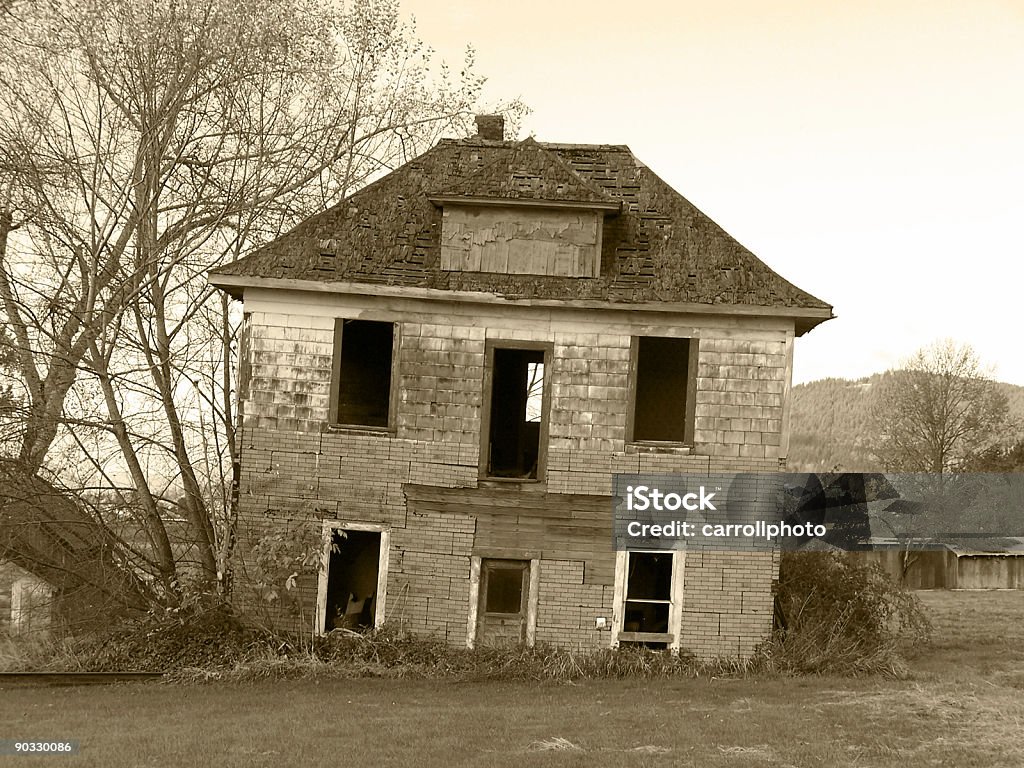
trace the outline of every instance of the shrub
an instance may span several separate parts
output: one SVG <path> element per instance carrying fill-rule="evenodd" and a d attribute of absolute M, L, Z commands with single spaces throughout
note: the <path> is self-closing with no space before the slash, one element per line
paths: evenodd
<path fill-rule="evenodd" d="M 141 619 L 127 623 L 112 631 L 95 637 L 82 644 L 78 656 L 80 667 L 96 671 L 147 671 L 159 672 L 189 667 L 203 667 L 230 664 L 241 661 L 256 649 L 274 644 L 270 635 L 253 629 L 236 616 L 230 608 L 223 604 L 193 606 L 174 610 L 151 612 Z"/>
<path fill-rule="evenodd" d="M 930 624 L 915 596 L 898 585 L 877 566 L 866 564 L 854 553 L 820 552 L 785 552 L 782 557 L 776 603 L 776 634 L 762 650 L 761 659 L 766 666 L 781 671 L 851 674 L 883 673 L 902 677 L 906 671 L 903 654 L 908 648 L 925 643 L 930 635 Z"/>

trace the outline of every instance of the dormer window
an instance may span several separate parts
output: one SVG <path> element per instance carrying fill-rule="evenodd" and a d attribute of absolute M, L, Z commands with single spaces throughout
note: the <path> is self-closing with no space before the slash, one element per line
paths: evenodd
<path fill-rule="evenodd" d="M 449 271 L 592 278 L 600 276 L 603 220 L 604 212 L 586 209 L 554 208 L 520 205 L 465 204 L 445 203 L 442 221 L 441 254 L 441 269 Z"/>
<path fill-rule="evenodd" d="M 619 212 L 622 203 L 571 169 L 563 160 L 530 138 L 512 146 L 496 147 L 494 161 L 429 196 L 430 201 L 443 209 L 440 262 L 441 270 L 451 271 L 589 278 L 600 276 L 604 216 Z"/>

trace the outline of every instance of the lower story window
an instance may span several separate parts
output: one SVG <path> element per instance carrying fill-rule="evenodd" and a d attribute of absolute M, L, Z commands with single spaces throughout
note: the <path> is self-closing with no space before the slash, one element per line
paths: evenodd
<path fill-rule="evenodd" d="M 683 589 L 683 569 L 685 553 L 662 549 L 662 551 L 624 551 L 617 554 L 615 581 L 615 603 L 613 612 L 612 645 L 637 644 L 655 648 L 678 649 L 679 643 Z"/>

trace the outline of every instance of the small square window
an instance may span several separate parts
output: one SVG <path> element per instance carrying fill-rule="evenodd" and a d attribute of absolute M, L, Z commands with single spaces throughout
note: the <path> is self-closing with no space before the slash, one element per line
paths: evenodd
<path fill-rule="evenodd" d="M 494 563 L 486 563 L 485 584 L 484 612 L 490 614 L 520 614 L 523 609 L 524 580 L 525 568 L 523 564 L 501 565 Z"/>

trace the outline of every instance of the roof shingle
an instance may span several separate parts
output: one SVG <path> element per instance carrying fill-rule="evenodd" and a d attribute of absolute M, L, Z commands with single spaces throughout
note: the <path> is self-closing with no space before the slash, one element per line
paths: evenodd
<path fill-rule="evenodd" d="M 796 317 L 804 310 L 831 310 L 830 306 L 782 278 L 641 163 L 626 146 L 541 144 L 529 139 L 522 142 L 497 142 L 474 139 L 444 140 L 408 163 L 242 259 L 211 272 L 211 283 L 220 275 L 379 284 L 490 293 L 500 297 L 565 300 L 582 299 L 621 303 L 674 302 L 792 309 Z M 600 278 L 579 278 L 442 271 L 440 267 L 441 210 L 430 200 L 439 196 L 581 203 L 620 208 L 605 217 Z"/>

